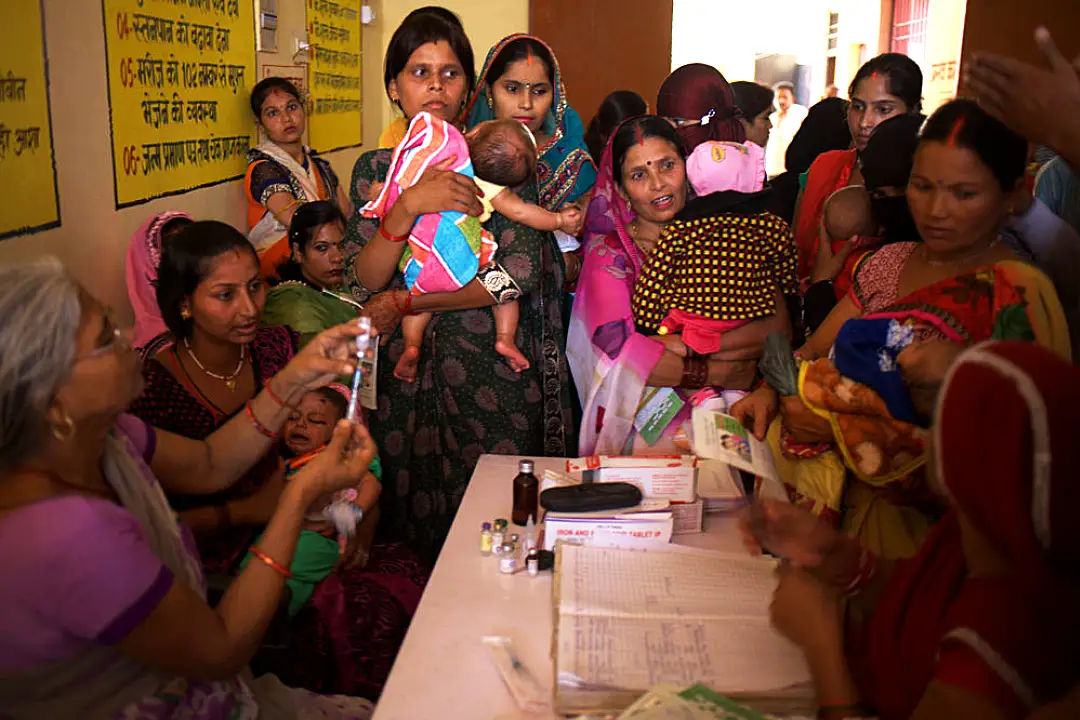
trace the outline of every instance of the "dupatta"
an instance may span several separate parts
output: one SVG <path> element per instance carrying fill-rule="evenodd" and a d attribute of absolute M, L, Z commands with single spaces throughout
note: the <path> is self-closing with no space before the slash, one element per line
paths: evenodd
<path fill-rule="evenodd" d="M 134 328 L 133 347 L 142 348 L 155 338 L 167 331 L 157 302 L 155 286 L 162 252 L 161 235 L 163 228 L 171 221 L 178 218 L 194 219 L 188 213 L 180 211 L 167 211 L 153 216 L 143 223 L 131 238 L 126 257 L 126 282 L 128 295 L 134 314 Z"/>
<path fill-rule="evenodd" d="M 664 346 L 658 341 L 635 332 L 631 308 L 633 289 L 644 259 L 626 229 L 634 214 L 615 188 L 610 141 L 602 158 L 600 176 L 587 216 L 593 220 L 587 231 L 585 253 L 569 327 L 566 355 L 584 407 L 579 439 L 581 454 L 621 454 L 634 435 L 634 421 L 650 374 L 664 352 Z"/>
<path fill-rule="evenodd" d="M 551 107 L 540 131 L 551 138 L 539 149 L 537 172 L 541 206 L 554 213 L 589 192 L 597 181 L 596 164 L 589 154 L 584 138 L 584 127 L 579 115 L 568 103 L 567 96 L 556 56 L 548 45 L 535 36 L 520 33 L 507 36 L 489 50 L 477 82 L 477 89 L 464 112 L 468 128 L 495 118 L 487 85 L 497 79 L 488 76 L 494 60 L 511 42 L 521 39 L 530 39 L 543 45 L 550 53 L 553 63 L 553 98 Z"/>

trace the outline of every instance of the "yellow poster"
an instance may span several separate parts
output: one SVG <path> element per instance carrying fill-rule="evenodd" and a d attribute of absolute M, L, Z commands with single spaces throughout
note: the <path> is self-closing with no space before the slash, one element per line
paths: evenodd
<path fill-rule="evenodd" d="M 249 104 L 250 91 L 256 82 L 253 4 L 250 0 L 102 0 L 105 24 L 116 204 L 118 208 L 165 195 L 179 193 L 243 176 L 248 148 L 252 146 L 255 127 Z"/>
<path fill-rule="evenodd" d="M 44 29 L 40 0 L 4 0 L 3 18 L 0 22 L 0 188 L 4 189 L 0 203 L 0 238 L 58 226 L 60 221 L 50 117 Z"/>
<path fill-rule="evenodd" d="M 312 148 L 322 152 L 360 145 L 362 140 L 362 92 L 360 0 L 307 0 L 307 21 L 308 37 L 312 47 L 308 76 L 308 88 L 311 100 L 311 113 L 309 125 L 309 141 Z"/>

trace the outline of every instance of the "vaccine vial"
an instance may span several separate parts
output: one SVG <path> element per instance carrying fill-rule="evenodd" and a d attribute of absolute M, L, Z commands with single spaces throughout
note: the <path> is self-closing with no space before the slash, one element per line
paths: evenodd
<path fill-rule="evenodd" d="M 483 522 L 480 537 L 480 551 L 483 556 L 487 556 L 491 554 L 493 547 L 493 536 L 491 523 L 487 522 Z"/>
<path fill-rule="evenodd" d="M 539 574 L 539 552 L 536 548 L 529 550 L 526 562 L 527 572 L 530 577 L 537 577 Z"/>
<path fill-rule="evenodd" d="M 504 544 L 500 555 L 499 568 L 501 574 L 513 574 L 517 568 L 517 564 L 516 555 L 513 548 L 508 544 Z"/>

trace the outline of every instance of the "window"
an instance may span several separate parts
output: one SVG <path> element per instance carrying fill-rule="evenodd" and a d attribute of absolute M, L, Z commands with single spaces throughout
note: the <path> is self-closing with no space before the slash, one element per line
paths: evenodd
<path fill-rule="evenodd" d="M 836 50 L 838 45 L 839 27 L 839 14 L 837 13 L 829 12 L 828 43 L 827 49 L 830 51 Z"/>
<path fill-rule="evenodd" d="M 891 48 L 893 52 L 905 54 L 920 64 L 925 60 L 925 48 L 929 5 L 931 0 L 895 0 L 893 7 L 892 35 Z"/>

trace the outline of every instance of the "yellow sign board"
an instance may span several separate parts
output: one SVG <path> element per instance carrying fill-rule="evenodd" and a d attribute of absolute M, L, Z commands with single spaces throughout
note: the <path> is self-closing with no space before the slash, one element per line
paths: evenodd
<path fill-rule="evenodd" d="M 362 45 L 360 11 L 361 0 L 307 0 L 307 29 L 312 48 L 308 76 L 308 88 L 311 100 L 311 113 L 309 123 L 309 142 L 314 149 L 322 152 L 360 145 L 362 141 L 362 76 L 361 57 Z"/>
<path fill-rule="evenodd" d="M 5 0 L 3 18 L 0 22 L 0 188 L 4 189 L 0 203 L 0 238 L 58 226 L 60 220 L 51 128 L 43 19 L 40 0 Z"/>
<path fill-rule="evenodd" d="M 253 143 L 254 119 L 249 106 L 250 91 L 256 82 L 253 4 L 250 0 L 103 0 L 116 200 L 117 208 L 241 177 L 246 169 L 246 153 Z"/>

